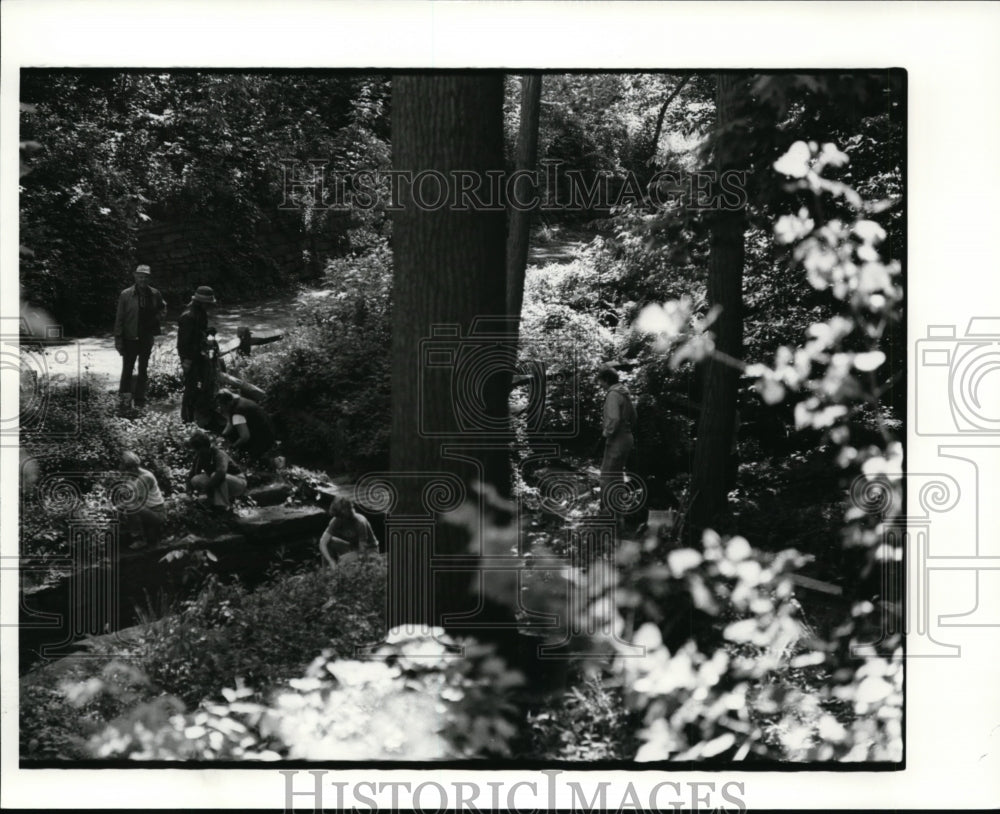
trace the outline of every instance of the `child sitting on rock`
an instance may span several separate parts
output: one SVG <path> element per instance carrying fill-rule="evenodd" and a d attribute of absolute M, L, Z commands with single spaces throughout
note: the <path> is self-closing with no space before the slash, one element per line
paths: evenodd
<path fill-rule="evenodd" d="M 119 503 L 119 508 L 123 513 L 126 526 L 132 538 L 131 549 L 139 549 L 158 543 L 165 523 L 165 502 L 156 478 L 150 470 L 141 467 L 139 457 L 131 451 L 126 451 L 122 454 L 121 467 L 128 479 L 127 497 Z"/>
<path fill-rule="evenodd" d="M 351 501 L 343 497 L 334 496 L 329 509 L 331 519 L 319 542 L 320 551 L 332 569 L 335 568 L 340 556 L 351 552 L 366 554 L 378 552 L 379 543 L 368 520 L 355 510 Z"/>

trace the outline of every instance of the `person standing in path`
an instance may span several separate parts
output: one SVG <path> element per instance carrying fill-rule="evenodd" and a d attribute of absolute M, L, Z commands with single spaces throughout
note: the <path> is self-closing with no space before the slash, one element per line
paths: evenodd
<path fill-rule="evenodd" d="M 619 373 L 611 365 L 603 365 L 599 370 L 597 376 L 598 382 L 607 389 L 603 410 L 602 433 L 605 445 L 600 474 L 601 502 L 604 512 L 615 515 L 609 499 L 611 485 L 615 482 L 623 479 L 627 461 L 634 446 L 634 438 L 632 430 L 636 420 L 636 413 L 629 391 L 619 380 Z"/>
<path fill-rule="evenodd" d="M 147 265 L 138 265 L 133 275 L 134 285 L 122 291 L 118 301 L 114 329 L 115 348 L 123 360 L 119 386 L 120 406 L 126 411 L 134 403 L 136 407 L 144 407 L 147 382 L 148 364 L 155 338 L 160 332 L 160 321 L 165 313 L 166 305 L 160 292 L 148 284 L 152 269 Z M 133 372 L 138 360 L 138 375 L 133 378 Z"/>
<path fill-rule="evenodd" d="M 195 409 L 206 379 L 206 367 L 209 363 L 207 330 L 209 310 L 216 302 L 213 290 L 207 286 L 199 286 L 179 320 L 178 325 L 177 352 L 182 365 L 184 380 L 184 388 L 181 405 L 181 420 L 187 423 L 195 420 Z"/>

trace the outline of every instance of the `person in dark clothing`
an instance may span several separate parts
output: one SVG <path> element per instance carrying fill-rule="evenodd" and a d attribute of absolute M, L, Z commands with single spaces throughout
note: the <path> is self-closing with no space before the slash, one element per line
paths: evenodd
<path fill-rule="evenodd" d="M 184 312 L 180 316 L 178 323 L 177 349 L 184 375 L 184 389 L 181 405 L 181 418 L 185 423 L 194 421 L 197 401 L 203 392 L 208 362 L 208 342 L 207 335 L 209 310 L 216 302 L 213 290 L 206 286 L 201 286 L 196 291 Z"/>
<path fill-rule="evenodd" d="M 207 328 L 206 357 L 202 366 L 202 378 L 194 405 L 194 422 L 203 429 L 220 435 L 226 426 L 226 420 L 218 410 L 215 397 L 223 381 L 222 377 L 226 367 L 216 337 L 217 330 L 213 325 Z"/>
<path fill-rule="evenodd" d="M 119 399 L 123 409 L 129 408 L 133 402 L 138 408 L 145 405 L 148 364 L 155 338 L 160 332 L 160 322 L 166 310 L 166 305 L 160 292 L 148 284 L 151 272 L 149 265 L 138 265 L 134 273 L 134 285 L 122 291 L 119 296 L 113 333 L 116 351 L 122 356 L 123 362 L 119 385 Z M 133 371 L 138 360 L 138 375 L 133 378 Z"/>
<path fill-rule="evenodd" d="M 282 334 L 266 337 L 254 337 L 250 328 L 241 325 L 237 330 L 237 335 L 239 344 L 235 351 L 241 356 L 246 357 L 251 356 L 253 347 L 272 343 L 284 339 Z"/>
<path fill-rule="evenodd" d="M 612 483 L 622 480 L 628 458 L 634 446 L 634 439 L 632 429 L 636 421 L 636 412 L 631 400 L 631 396 L 625 385 L 620 383 L 618 372 L 609 365 L 603 365 L 597 375 L 598 382 L 607 389 L 603 412 L 602 433 L 605 445 L 601 468 L 601 501 L 603 510 L 612 515 L 616 514 L 609 499 Z"/>
<path fill-rule="evenodd" d="M 187 442 L 194 452 L 194 458 L 187 479 L 188 492 L 192 494 L 201 492 L 207 495 L 210 507 L 227 511 L 231 506 L 231 500 L 241 495 L 246 491 L 247 483 L 238 465 L 203 432 L 195 431 Z"/>
<path fill-rule="evenodd" d="M 249 399 L 235 396 L 230 390 L 220 390 L 217 397 L 217 402 L 228 423 L 222 434 L 224 438 L 233 439 L 232 450 L 244 450 L 253 458 L 260 458 L 270 450 L 275 440 L 273 426 L 267 412 L 255 402 Z"/>

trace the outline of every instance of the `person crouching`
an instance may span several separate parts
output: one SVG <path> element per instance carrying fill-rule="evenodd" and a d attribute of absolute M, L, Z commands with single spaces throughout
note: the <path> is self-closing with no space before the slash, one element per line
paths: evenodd
<path fill-rule="evenodd" d="M 165 502 L 155 476 L 151 471 L 141 467 L 139 457 L 131 451 L 126 451 L 122 454 L 121 466 L 129 481 L 129 497 L 120 504 L 119 508 L 123 513 L 126 526 L 132 538 L 131 549 L 139 549 L 159 543 L 166 517 L 165 512 Z"/>
<path fill-rule="evenodd" d="M 231 449 L 244 451 L 253 460 L 263 458 L 271 449 L 275 441 L 273 425 L 266 411 L 253 400 L 237 396 L 230 391 L 224 389 L 219 391 L 216 397 L 216 402 L 222 415 L 226 419 L 227 423 L 222 433 L 222 437 L 232 442 Z"/>
<path fill-rule="evenodd" d="M 207 497 L 209 506 L 216 510 L 229 511 L 233 499 L 245 493 L 247 488 L 247 481 L 243 476 L 240 468 L 226 452 L 213 443 L 205 433 L 196 430 L 187 442 L 195 454 L 187 480 L 188 493 L 204 493 Z"/>
<path fill-rule="evenodd" d="M 335 496 L 329 508 L 331 519 L 319 542 L 320 551 L 331 568 L 335 568 L 340 556 L 350 553 L 372 554 L 378 552 L 379 542 L 368 520 L 355 510 L 351 501 L 343 497 Z"/>

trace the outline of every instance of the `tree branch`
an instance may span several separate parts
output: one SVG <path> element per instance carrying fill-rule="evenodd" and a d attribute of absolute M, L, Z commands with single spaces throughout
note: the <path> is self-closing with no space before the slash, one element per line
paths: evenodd
<path fill-rule="evenodd" d="M 658 116 L 650 150 L 649 162 L 654 159 L 658 151 L 658 146 L 666 111 L 672 102 L 693 76 L 690 72 L 685 74 L 664 102 L 660 109 Z"/>

